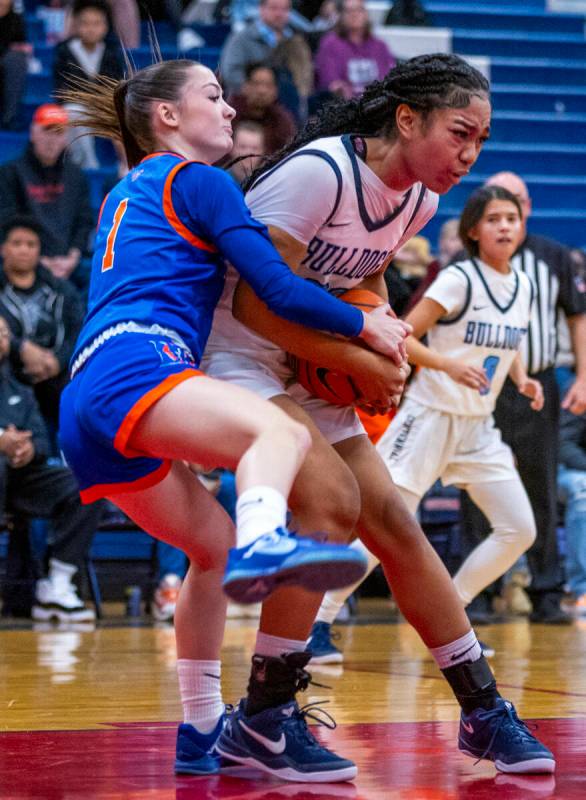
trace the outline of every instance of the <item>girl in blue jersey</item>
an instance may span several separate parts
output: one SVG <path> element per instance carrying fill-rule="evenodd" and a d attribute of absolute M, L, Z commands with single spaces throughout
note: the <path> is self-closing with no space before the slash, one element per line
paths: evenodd
<path fill-rule="evenodd" d="M 210 165 L 230 152 L 233 109 L 225 103 L 214 73 L 193 61 L 156 63 L 120 82 L 103 79 L 71 89 L 64 96 L 84 109 L 76 122 L 92 133 L 122 140 L 131 169 L 106 198 L 101 210 L 92 269 L 88 312 L 71 364 L 71 379 L 61 403 L 60 436 L 63 453 L 78 479 L 85 502 L 107 496 L 144 529 L 184 551 L 192 563 L 177 605 L 176 618 L 180 686 L 187 724 L 179 731 L 177 767 L 194 773 L 217 771 L 217 760 L 207 753 L 222 724 L 219 656 L 225 612 L 222 579 L 234 533 L 229 518 L 185 463 L 221 464 L 235 469 L 239 494 L 237 509 L 237 548 L 232 548 L 223 581 L 225 591 L 239 601 L 255 602 L 281 583 L 293 582 L 321 589 L 344 585 L 362 575 L 366 564 L 347 547 L 289 537 L 284 526 L 289 491 L 311 442 L 307 429 L 252 393 L 206 377 L 197 369 L 224 280 L 224 257 L 229 259 L 271 309 L 290 320 L 349 337 L 360 336 L 368 344 L 401 364 L 405 356 L 404 339 L 410 327 L 394 320 L 384 311 L 367 316 L 293 275 L 271 244 L 265 227 L 253 220 L 230 176 Z"/>

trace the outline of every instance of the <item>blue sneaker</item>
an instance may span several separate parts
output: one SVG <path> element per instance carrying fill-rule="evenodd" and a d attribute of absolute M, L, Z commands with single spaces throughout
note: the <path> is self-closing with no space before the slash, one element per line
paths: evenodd
<path fill-rule="evenodd" d="M 267 709 L 249 717 L 245 713 L 245 700 L 241 700 L 238 708 L 228 720 L 218 740 L 216 748 L 220 755 L 234 762 L 259 769 L 283 780 L 315 783 L 349 781 L 356 777 L 358 767 L 351 761 L 340 757 L 320 745 L 308 728 L 306 721 L 307 715 L 330 728 L 335 728 L 335 722 L 327 715 L 331 723 L 314 715 L 315 704 L 310 704 L 302 708 L 293 700 L 279 706 Z"/>
<path fill-rule="evenodd" d="M 219 720 L 215 729 L 210 734 L 202 734 L 192 725 L 188 723 L 179 724 L 176 746 L 175 773 L 182 774 L 204 775 L 218 773 L 220 769 L 220 758 L 215 752 L 214 747 L 226 721 L 226 713 Z"/>
<path fill-rule="evenodd" d="M 261 602 L 277 588 L 289 584 L 294 584 L 313 591 L 325 591 L 342 588 L 360 580 L 366 574 L 367 562 L 363 555 L 346 545 L 321 543 L 309 538 L 290 535 L 285 529 L 280 528 L 275 531 L 264 535 L 245 548 L 230 548 L 223 584 L 224 590 L 231 599 L 239 603 L 252 603 Z"/>
<path fill-rule="evenodd" d="M 468 715 L 462 713 L 459 734 L 459 748 L 462 752 L 479 760 L 485 758 L 494 762 L 499 771 L 507 773 L 552 773 L 555 769 L 555 760 L 553 754 L 531 734 L 525 723 L 519 719 L 513 705 L 509 702 L 499 697 L 496 707 L 490 710 L 476 709 Z"/>
<path fill-rule="evenodd" d="M 332 633 L 330 624 L 322 621 L 318 621 L 313 624 L 309 638 L 306 647 L 312 654 L 309 664 L 330 664 L 341 663 L 343 660 L 343 653 L 332 643 L 332 639 L 340 639 L 340 633 Z"/>

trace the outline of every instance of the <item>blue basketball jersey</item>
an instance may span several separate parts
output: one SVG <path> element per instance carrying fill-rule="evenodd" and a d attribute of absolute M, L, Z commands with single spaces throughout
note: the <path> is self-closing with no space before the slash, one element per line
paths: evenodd
<path fill-rule="evenodd" d="M 209 216 L 210 196 L 233 183 L 223 172 L 210 166 L 187 161 L 172 152 L 148 156 L 114 187 L 105 200 L 101 211 L 93 259 L 87 316 L 73 358 L 102 331 L 121 322 L 132 321 L 147 325 L 157 324 L 177 332 L 189 347 L 198 363 L 209 333 L 213 312 L 223 288 L 225 269 L 224 260 L 210 240 L 209 230 L 203 231 Z M 181 184 L 189 199 L 189 229 L 177 213 L 174 181 L 179 171 L 183 172 Z M 201 231 L 194 232 L 195 225 L 201 198 L 205 198 L 204 224 Z"/>

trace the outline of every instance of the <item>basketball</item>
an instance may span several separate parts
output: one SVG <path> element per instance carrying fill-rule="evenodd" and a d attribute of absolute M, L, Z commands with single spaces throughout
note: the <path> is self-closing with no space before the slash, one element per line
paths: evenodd
<path fill-rule="evenodd" d="M 355 404 L 360 398 L 360 394 L 351 377 L 345 373 L 322 367 L 308 360 L 294 356 L 290 356 L 290 361 L 294 369 L 297 381 L 311 394 L 334 405 L 347 406 Z M 365 289 L 355 288 L 347 291 L 338 298 L 351 304 L 368 313 L 377 307 L 386 303 L 378 294 Z"/>

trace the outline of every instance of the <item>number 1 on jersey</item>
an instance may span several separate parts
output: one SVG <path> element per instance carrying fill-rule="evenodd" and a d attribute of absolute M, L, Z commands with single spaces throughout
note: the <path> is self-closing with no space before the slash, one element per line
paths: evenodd
<path fill-rule="evenodd" d="M 113 223 L 107 237 L 106 248 L 102 260 L 102 272 L 112 269 L 114 265 L 114 247 L 116 238 L 124 215 L 127 209 L 128 201 L 128 197 L 120 202 L 115 211 L 113 219 Z"/>

